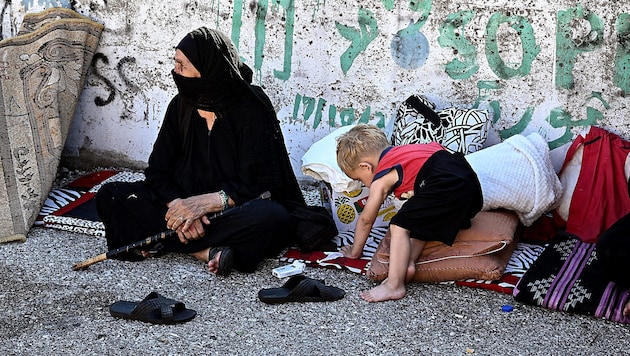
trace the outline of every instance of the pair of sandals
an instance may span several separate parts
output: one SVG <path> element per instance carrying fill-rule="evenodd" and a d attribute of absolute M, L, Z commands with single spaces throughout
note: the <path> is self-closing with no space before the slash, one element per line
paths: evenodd
<path fill-rule="evenodd" d="M 195 310 L 187 308 L 184 303 L 163 296 L 156 292 L 152 292 L 139 302 L 125 301 L 118 301 L 110 305 L 109 309 L 111 316 L 119 318 L 140 321 L 155 324 L 174 324 L 183 323 L 191 320 L 198 314 Z M 323 302 L 341 300 L 346 292 L 339 288 L 325 285 L 324 281 L 314 279 L 300 275 L 292 276 L 282 287 L 259 290 L 258 296 L 261 301 L 268 304 L 278 304 L 290 302 Z"/>

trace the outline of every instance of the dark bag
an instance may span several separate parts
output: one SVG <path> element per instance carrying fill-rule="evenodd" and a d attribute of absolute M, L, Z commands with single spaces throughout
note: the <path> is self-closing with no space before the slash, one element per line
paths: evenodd
<path fill-rule="evenodd" d="M 295 224 L 296 228 L 297 244 L 301 251 L 305 252 L 318 251 L 333 251 L 337 249 L 333 239 L 338 234 L 338 230 L 332 216 L 327 209 L 321 206 L 311 206 L 300 204 L 291 204 L 289 211 L 290 213 L 291 221 Z"/>

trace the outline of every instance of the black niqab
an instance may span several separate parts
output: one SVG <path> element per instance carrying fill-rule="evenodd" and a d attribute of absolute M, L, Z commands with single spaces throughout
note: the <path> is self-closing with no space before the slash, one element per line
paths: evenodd
<path fill-rule="evenodd" d="M 230 39 L 223 32 L 202 27 L 187 34 L 176 47 L 188 58 L 191 63 L 201 74 L 201 78 L 187 78 L 172 72 L 173 77 L 180 94 L 192 102 L 194 106 L 200 109 L 210 111 L 220 111 L 226 107 L 237 102 L 240 96 L 251 82 L 253 73 L 251 69 L 240 60 L 237 50 Z"/>

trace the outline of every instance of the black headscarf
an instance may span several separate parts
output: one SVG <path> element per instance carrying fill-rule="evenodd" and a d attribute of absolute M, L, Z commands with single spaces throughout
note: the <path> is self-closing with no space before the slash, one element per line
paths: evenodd
<path fill-rule="evenodd" d="M 171 71 L 180 94 L 189 100 L 199 109 L 210 111 L 219 111 L 236 102 L 251 82 L 253 73 L 251 69 L 240 60 L 237 50 L 229 37 L 222 32 L 204 27 L 202 27 L 187 34 L 176 47 L 184 53 L 191 63 L 201 73 L 201 78 L 186 78 Z"/>
<path fill-rule="evenodd" d="M 192 110 L 187 108 L 195 108 L 224 114 L 228 117 L 236 116 L 247 129 L 241 132 L 247 145 L 241 148 L 243 152 L 239 153 L 240 165 L 257 172 L 265 172 L 250 178 L 245 174 L 244 184 L 251 188 L 263 186 L 272 193 L 273 198 L 288 206 L 290 201 L 295 205 L 306 205 L 291 165 L 279 121 L 272 103 L 261 87 L 251 84 L 253 73 L 251 69 L 242 62 L 234 45 L 228 36 L 219 31 L 202 27 L 187 34 L 177 46 L 201 74 L 201 78 L 186 78 L 173 72 L 173 76 L 179 91 L 179 99 L 184 101 L 178 111 L 178 124 L 182 131 L 182 141 L 186 141 L 186 132 L 191 125 Z M 237 197 L 243 199 L 254 198 L 250 195 Z M 257 190 L 256 195 L 263 192 Z M 230 190 L 229 194 L 237 193 Z"/>

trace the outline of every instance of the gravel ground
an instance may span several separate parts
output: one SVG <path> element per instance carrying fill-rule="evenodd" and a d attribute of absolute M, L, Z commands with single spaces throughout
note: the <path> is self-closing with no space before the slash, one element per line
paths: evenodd
<path fill-rule="evenodd" d="M 584 316 L 548 310 L 516 303 L 511 296 L 491 291 L 445 284 L 413 284 L 408 289 L 408 296 L 402 300 L 373 304 L 361 301 L 357 293 L 373 285 L 369 280 L 347 271 L 307 268 L 305 274 L 346 290 L 346 296 L 338 302 L 267 305 L 257 299 L 258 290 L 282 285 L 283 281 L 271 275 L 271 269 L 280 265 L 276 260 L 266 260 L 254 274 L 233 273 L 228 277 L 216 277 L 205 270 L 203 264 L 187 256 L 170 254 L 136 263 L 110 260 L 95 264 L 83 271 L 72 271 L 72 265 L 106 251 L 105 238 L 42 228 L 32 228 L 25 243 L 0 244 L 0 306 L 3 311 L 0 318 L 0 352 L 4 355 L 127 355 L 131 354 L 164 355 L 203 355 L 207 354 L 264 355 L 332 354 L 337 355 L 417 355 L 421 354 L 476 355 L 615 355 L 630 354 L 630 326 Z M 184 324 L 165 326 L 114 318 L 109 314 L 108 305 L 119 300 L 138 301 L 152 291 L 179 300 L 198 312 L 196 318 Z M 514 311 L 508 313 L 500 311 L 504 304 L 514 305 Z"/>
<path fill-rule="evenodd" d="M 72 271 L 74 264 L 107 251 L 104 238 L 35 226 L 30 232 L 26 241 L 0 245 L 0 355 L 291 355 L 314 354 L 347 355 L 418 355 L 433 354 L 464 355 L 630 355 L 630 326 L 586 316 L 553 311 L 517 303 L 508 295 L 486 290 L 456 286 L 452 284 L 414 284 L 409 286 L 407 296 L 403 300 L 372 304 L 362 301 L 358 293 L 374 285 L 368 279 L 351 272 L 307 267 L 304 274 L 345 290 L 347 295 L 340 301 L 325 303 L 298 303 L 267 305 L 257 299 L 259 289 L 279 286 L 287 280 L 273 277 L 270 270 L 282 264 L 275 260 L 266 260 L 254 274 L 233 273 L 228 277 L 217 277 L 207 272 L 203 264 L 188 256 L 171 254 L 135 263 L 113 260 L 97 263 L 82 271 Z M 198 314 L 191 322 L 174 325 L 157 325 L 115 318 L 109 314 L 108 305 L 120 300 L 139 301 L 152 291 L 183 302 Z M 61 169 L 55 186 L 60 186 L 86 173 Z M 502 305 L 513 305 L 514 311 L 505 313 L 501 311 Z"/>

